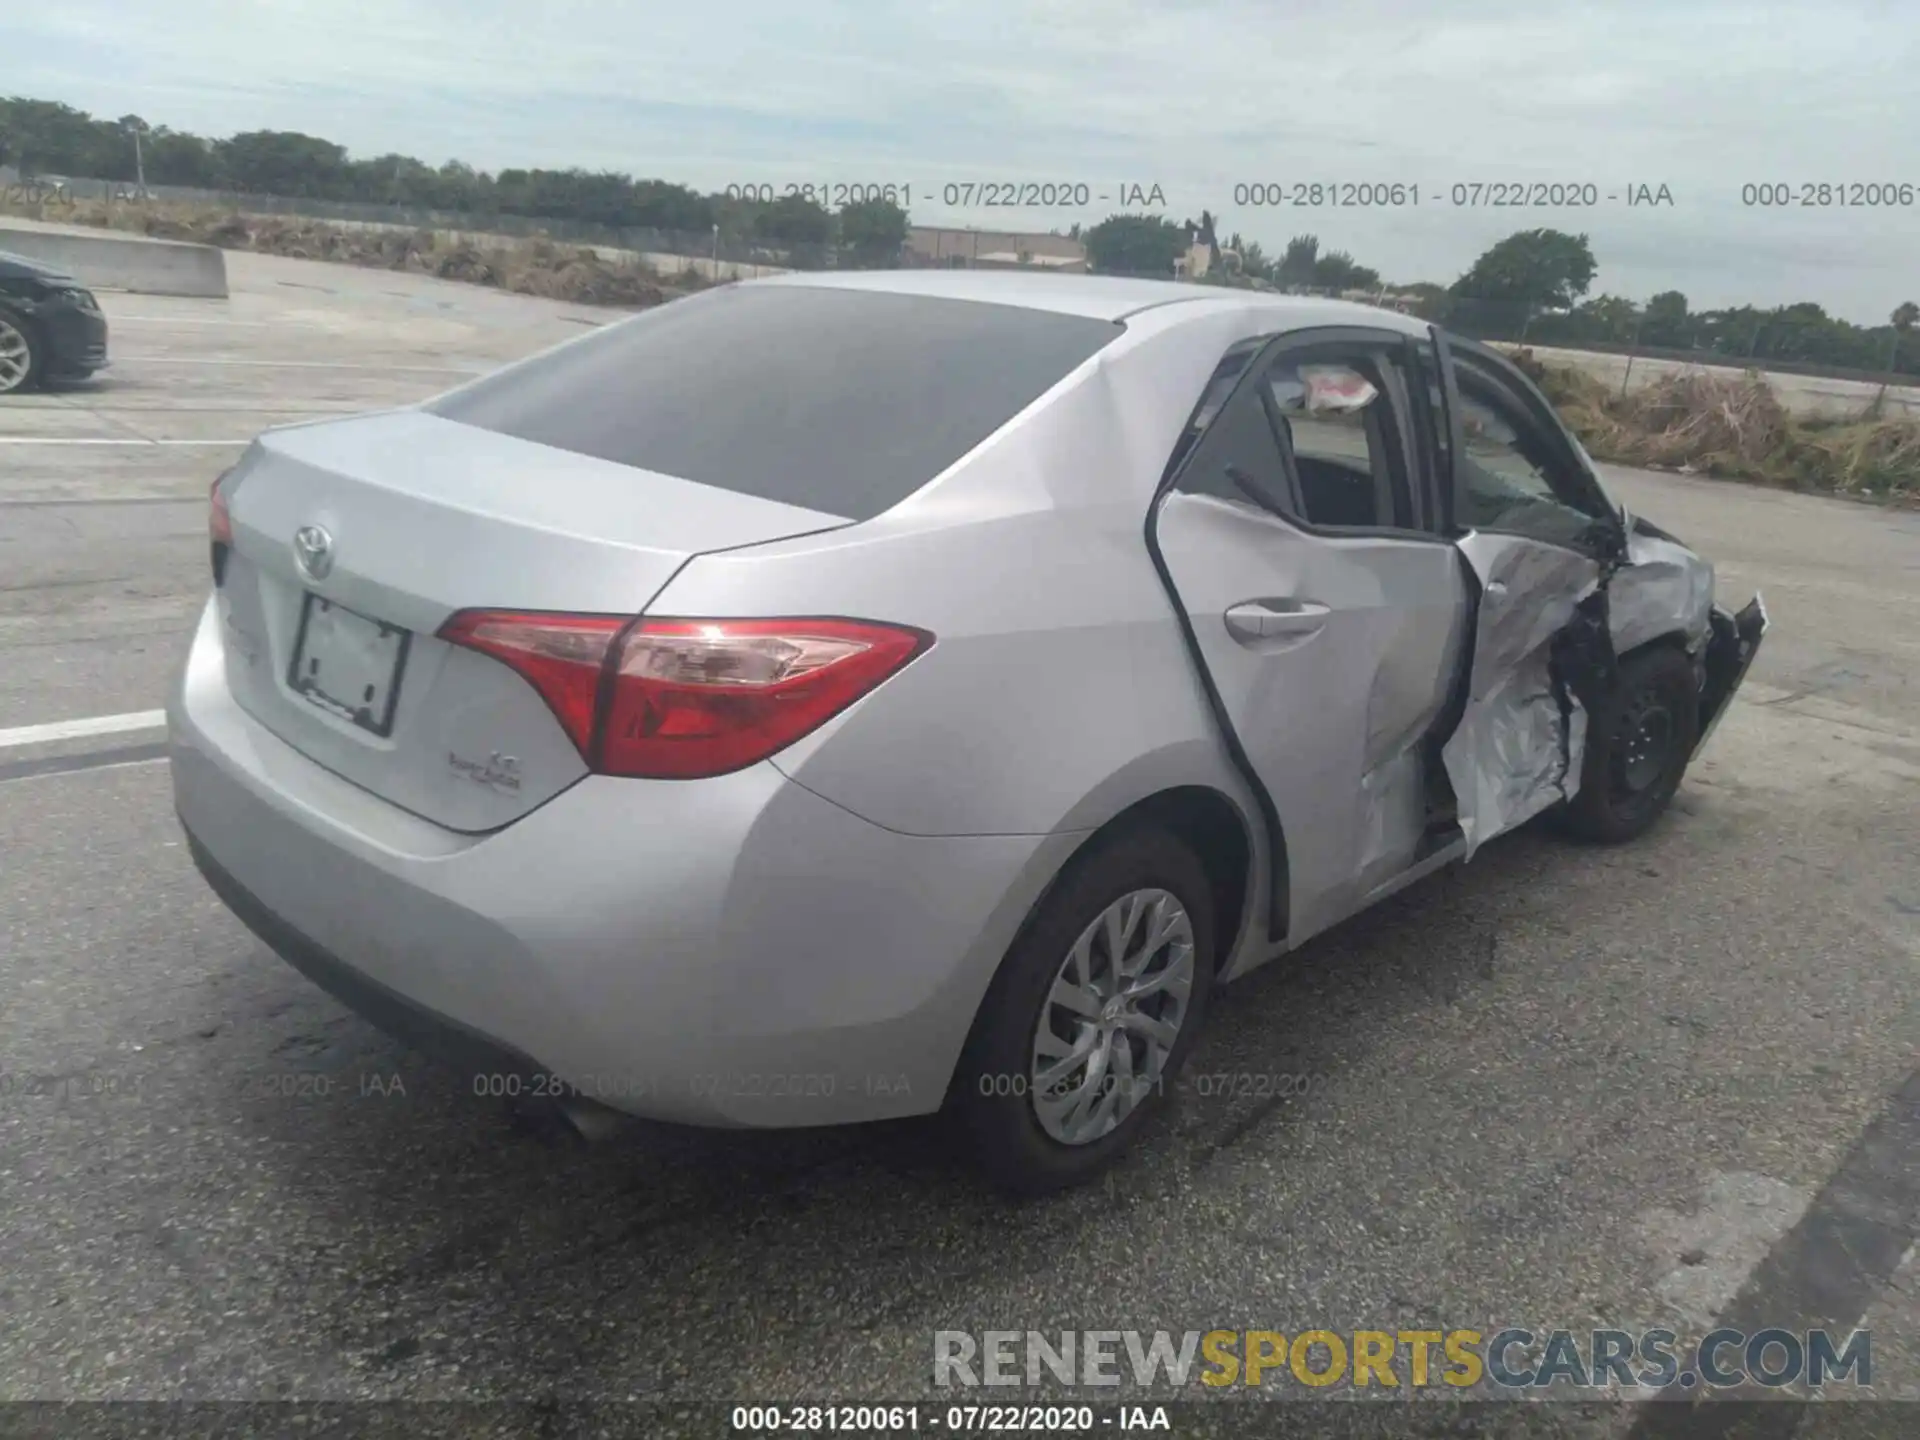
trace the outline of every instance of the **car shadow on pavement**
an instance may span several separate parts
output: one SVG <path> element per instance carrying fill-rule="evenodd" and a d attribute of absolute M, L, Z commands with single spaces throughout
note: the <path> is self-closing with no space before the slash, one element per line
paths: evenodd
<path fill-rule="evenodd" d="M 234 1119 L 249 1129 L 255 1172 L 277 1206 L 300 1217 L 284 1247 L 262 1248 L 247 1261 L 270 1291 L 287 1294 L 309 1266 L 352 1276 L 343 1294 L 300 1299 L 329 1349 L 378 1394 L 437 1394 L 435 1347 L 459 1350 L 461 1375 L 594 1374 L 633 1333 L 680 1334 L 690 1296 L 735 1318 L 867 1335 L 925 1313 L 930 1300 L 1006 1274 L 1041 1277 L 1114 1216 L 1187 1196 L 1242 1151 L 1282 1149 L 1316 1101 L 1312 1085 L 1291 1096 L 1199 1077 L 1242 1074 L 1333 1077 L 1367 1065 L 1379 1028 L 1397 1015 L 1455 1005 L 1498 973 L 1501 927 L 1516 915 L 1540 915 L 1556 884 L 1596 862 L 1584 852 L 1525 832 L 1488 845 L 1471 865 L 1435 875 L 1223 992 L 1173 1102 L 1105 1183 L 1038 1202 L 1010 1202 L 975 1181 L 939 1118 L 810 1131 L 716 1132 L 639 1122 L 592 1146 L 574 1141 L 550 1123 L 512 1119 L 503 1102 L 462 1094 L 462 1078 L 413 1056 L 318 992 L 291 980 L 258 988 L 270 1022 L 241 1032 L 274 1031 L 273 1060 L 330 1076 L 320 1096 L 254 1096 Z M 680 1395 L 694 1361 L 677 1340 L 619 1362 L 633 1394 L 670 1386 Z"/>

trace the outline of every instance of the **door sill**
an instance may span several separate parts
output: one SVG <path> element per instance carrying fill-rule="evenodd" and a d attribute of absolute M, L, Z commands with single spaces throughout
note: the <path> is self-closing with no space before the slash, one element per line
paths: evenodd
<path fill-rule="evenodd" d="M 1435 871 L 1465 853 L 1466 837 L 1457 822 L 1425 834 L 1408 866 L 1393 876 L 1377 885 L 1365 895 L 1360 908 L 1366 908 Z"/>

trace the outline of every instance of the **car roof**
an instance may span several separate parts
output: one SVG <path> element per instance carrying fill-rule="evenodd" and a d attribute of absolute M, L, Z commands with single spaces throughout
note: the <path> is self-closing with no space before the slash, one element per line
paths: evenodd
<path fill-rule="evenodd" d="M 1427 332 L 1427 322 L 1394 311 L 1346 301 L 1156 279 L 969 269 L 932 268 L 836 272 L 794 272 L 741 282 L 742 286 L 795 286 L 867 291 L 1013 306 L 1116 322 L 1148 308 L 1210 301 L 1213 307 L 1235 303 L 1274 316 L 1276 331 L 1338 324 L 1367 325 L 1421 336 Z"/>

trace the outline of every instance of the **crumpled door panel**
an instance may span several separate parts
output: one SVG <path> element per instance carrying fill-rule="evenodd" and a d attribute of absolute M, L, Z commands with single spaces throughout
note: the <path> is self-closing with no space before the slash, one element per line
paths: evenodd
<path fill-rule="evenodd" d="M 1467 701 L 1460 723 L 1441 749 L 1442 760 L 1454 790 L 1467 856 L 1486 840 L 1516 826 L 1575 793 L 1584 751 L 1586 709 L 1566 684 L 1556 684 L 1555 639 L 1576 620 L 1582 603 L 1599 588 L 1602 567 L 1590 557 L 1520 536 L 1474 532 L 1457 544 L 1481 584 L 1481 597 Z"/>

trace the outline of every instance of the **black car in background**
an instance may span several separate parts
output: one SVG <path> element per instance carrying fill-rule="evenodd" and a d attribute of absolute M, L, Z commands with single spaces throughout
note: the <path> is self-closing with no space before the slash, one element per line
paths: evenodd
<path fill-rule="evenodd" d="M 107 364 L 107 324 L 93 295 L 73 276 L 33 259 L 0 250 L 0 396 L 31 389 L 45 381 L 83 379 Z"/>

